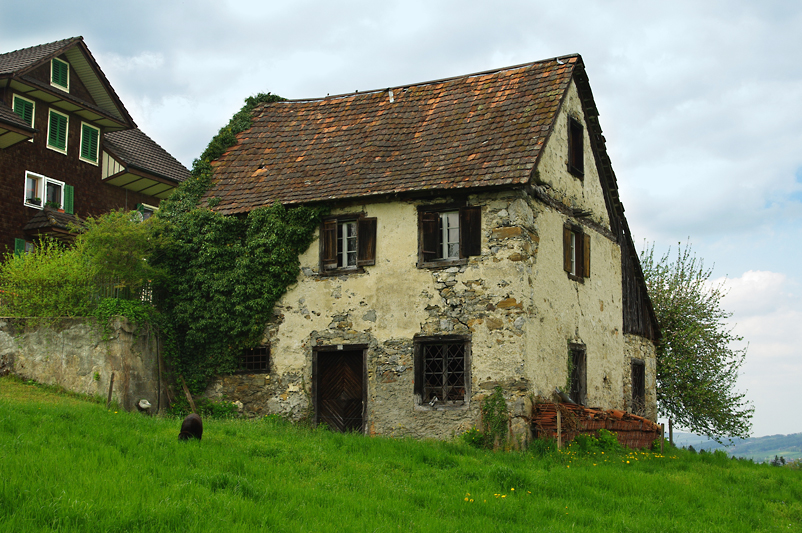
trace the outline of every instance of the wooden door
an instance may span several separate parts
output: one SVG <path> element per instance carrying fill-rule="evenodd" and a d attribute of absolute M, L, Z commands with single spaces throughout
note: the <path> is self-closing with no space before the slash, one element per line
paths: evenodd
<path fill-rule="evenodd" d="M 317 423 L 324 423 L 334 430 L 342 432 L 351 431 L 362 431 L 363 421 L 363 350 L 351 350 L 349 351 L 322 351 L 317 353 L 316 419 Z"/>

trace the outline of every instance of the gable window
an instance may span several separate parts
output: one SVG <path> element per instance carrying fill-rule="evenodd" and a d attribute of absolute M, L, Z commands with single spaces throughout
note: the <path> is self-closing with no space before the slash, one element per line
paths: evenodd
<path fill-rule="evenodd" d="M 641 360 L 631 360 L 631 378 L 632 400 L 631 413 L 641 416 L 645 416 L 646 399 L 645 390 L 645 363 Z"/>
<path fill-rule="evenodd" d="M 361 267 L 375 265 L 376 239 L 376 218 L 368 218 L 361 215 L 341 215 L 324 220 L 321 228 L 320 251 L 320 272 L 325 273 L 346 270 L 356 270 Z"/>
<path fill-rule="evenodd" d="M 51 85 L 65 91 L 69 92 L 69 64 L 62 60 L 55 58 L 51 60 Z"/>
<path fill-rule="evenodd" d="M 582 124 L 576 119 L 569 117 L 568 120 L 568 169 L 571 174 L 581 178 L 584 174 L 584 151 L 583 147 L 584 136 Z"/>
<path fill-rule="evenodd" d="M 468 386 L 470 382 L 469 363 L 470 341 L 464 337 L 458 336 L 422 337 L 415 340 L 415 392 L 419 405 L 425 407 L 459 406 L 467 405 L 469 398 Z"/>
<path fill-rule="evenodd" d="M 31 127 L 33 127 L 34 123 L 35 102 L 14 94 L 13 99 L 13 110 L 25 123 Z"/>
<path fill-rule="evenodd" d="M 67 142 L 68 124 L 69 120 L 67 115 L 51 109 L 49 112 L 47 147 L 65 154 L 67 153 Z"/>
<path fill-rule="evenodd" d="M 82 123 L 81 130 L 81 140 L 80 159 L 97 165 L 98 158 L 100 131 L 99 129 L 86 123 Z"/>
<path fill-rule="evenodd" d="M 570 278 L 578 281 L 582 281 L 590 275 L 590 235 L 584 233 L 581 227 L 566 225 L 563 231 L 564 263 L 564 269 Z"/>
<path fill-rule="evenodd" d="M 74 214 L 74 188 L 60 181 L 41 175 L 31 172 L 26 172 L 25 179 L 25 190 L 24 203 L 26 206 L 40 209 L 46 207 L 57 209 L 63 209 L 66 213 Z"/>
<path fill-rule="evenodd" d="M 239 358 L 239 367 L 238 372 L 243 373 L 265 373 L 269 372 L 269 346 L 260 346 L 253 348 L 243 350 Z"/>
<path fill-rule="evenodd" d="M 481 207 L 477 206 L 469 207 L 428 206 L 419 208 L 419 261 L 418 266 L 442 266 L 457 263 L 465 263 L 468 257 L 481 254 Z"/>
<path fill-rule="evenodd" d="M 580 344 L 569 344 L 569 357 L 571 358 L 570 397 L 575 403 L 582 405 L 586 405 L 587 384 L 586 377 L 586 350 L 584 345 Z"/>

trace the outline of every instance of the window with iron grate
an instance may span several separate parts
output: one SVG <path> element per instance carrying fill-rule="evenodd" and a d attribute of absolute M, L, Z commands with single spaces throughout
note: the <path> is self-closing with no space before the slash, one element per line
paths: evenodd
<path fill-rule="evenodd" d="M 259 346 L 259 347 L 243 350 L 240 356 L 239 367 L 238 373 L 269 373 L 269 346 Z"/>
<path fill-rule="evenodd" d="M 429 406 L 433 408 L 445 406 L 458 406 L 467 405 L 469 396 L 468 386 L 470 382 L 469 375 L 469 342 L 462 337 L 450 336 L 420 339 L 416 340 L 415 359 L 415 392 L 421 406 Z"/>
<path fill-rule="evenodd" d="M 641 416 L 645 416 L 646 401 L 645 388 L 645 365 L 643 361 L 639 360 L 632 360 L 631 365 L 632 400 L 632 405 L 631 409 L 632 413 Z"/>

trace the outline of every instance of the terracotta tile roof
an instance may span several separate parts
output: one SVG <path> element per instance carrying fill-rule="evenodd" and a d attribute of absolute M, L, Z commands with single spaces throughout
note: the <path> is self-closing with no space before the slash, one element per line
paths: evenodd
<path fill-rule="evenodd" d="M 62 40 L 5 53 L 0 54 L 0 75 L 12 74 L 25 69 L 38 63 L 55 54 L 62 49 L 68 47 L 74 43 L 82 40 L 82 37 L 74 37 Z"/>
<path fill-rule="evenodd" d="M 4 123 L 21 129 L 27 131 L 33 132 L 36 131 L 32 128 L 23 120 L 7 105 L 0 99 L 0 123 Z"/>
<path fill-rule="evenodd" d="M 394 88 L 391 103 L 389 89 L 314 100 L 290 101 L 267 104 L 255 109 L 253 126 L 238 136 L 239 142 L 215 162 L 215 184 L 206 196 L 222 199 L 215 210 L 225 213 L 243 212 L 278 201 L 287 204 L 313 202 L 426 190 L 440 190 L 526 184 L 547 138 L 565 92 L 581 56 L 574 55 L 473 75 Z"/>
<path fill-rule="evenodd" d="M 182 182 L 189 177 L 190 173 L 185 167 L 159 145 L 136 127 L 135 129 L 118 131 L 104 134 L 104 145 L 108 150 L 121 159 L 123 163 L 178 183 Z"/>

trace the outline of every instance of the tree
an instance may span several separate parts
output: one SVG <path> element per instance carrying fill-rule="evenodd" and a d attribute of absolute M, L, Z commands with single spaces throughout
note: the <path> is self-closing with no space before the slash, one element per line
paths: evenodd
<path fill-rule="evenodd" d="M 732 315 L 721 308 L 721 300 L 726 294 L 723 283 L 715 284 L 710 281 L 712 269 L 706 269 L 702 259 L 696 257 L 688 243 L 684 248 L 680 242 L 675 261 L 669 261 L 670 250 L 657 262 L 654 257 L 654 245 L 641 252 L 641 264 L 649 293 L 663 337 L 657 346 L 657 400 L 660 414 L 672 418 L 680 425 L 696 433 L 704 434 L 719 441 L 723 437 L 749 437 L 754 408 L 735 387 L 738 371 L 746 356 L 746 348 L 736 349 L 730 345 L 741 340 L 724 321 Z"/>

